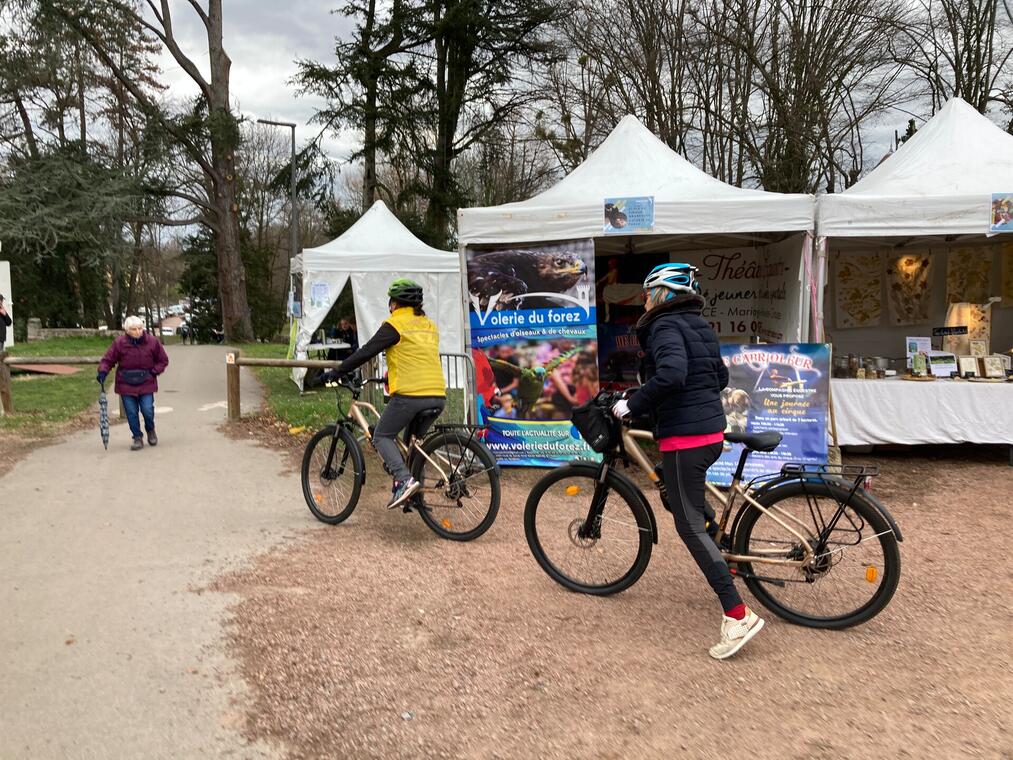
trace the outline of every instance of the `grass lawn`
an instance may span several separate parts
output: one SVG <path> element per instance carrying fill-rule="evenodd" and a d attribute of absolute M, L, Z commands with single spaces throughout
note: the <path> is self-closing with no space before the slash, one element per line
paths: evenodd
<path fill-rule="evenodd" d="M 95 379 L 96 365 L 82 365 L 74 375 L 62 376 L 50 376 L 21 373 L 13 375 L 12 384 L 13 415 L 0 416 L 0 431 L 7 431 L 39 437 L 54 434 L 63 426 L 76 418 L 96 401 L 99 389 Z M 111 337 L 60 338 L 15 345 L 9 353 L 14 356 L 101 356 L 112 342 Z"/>
<path fill-rule="evenodd" d="M 265 389 L 266 402 L 271 412 L 292 427 L 305 427 L 310 430 L 316 430 L 334 421 L 336 414 L 335 391 L 325 388 L 315 389 L 301 395 L 298 387 L 291 379 L 291 368 L 251 367 Z M 278 344 L 252 343 L 237 346 L 243 355 L 251 357 L 285 359 L 288 345 Z M 347 393 L 342 391 L 346 399 L 343 403 L 347 404 Z"/>

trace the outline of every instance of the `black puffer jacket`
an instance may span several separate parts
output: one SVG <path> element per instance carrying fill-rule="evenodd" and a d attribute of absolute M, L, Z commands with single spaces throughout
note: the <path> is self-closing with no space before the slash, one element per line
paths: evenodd
<path fill-rule="evenodd" d="M 644 354 L 641 370 L 642 387 L 630 398 L 629 405 L 634 416 L 651 415 L 656 438 L 714 433 L 725 430 L 726 422 L 719 392 L 728 385 L 728 372 L 722 361 L 717 335 L 700 314 L 705 301 L 699 296 L 685 293 L 647 312 L 637 324 L 637 335 Z"/>

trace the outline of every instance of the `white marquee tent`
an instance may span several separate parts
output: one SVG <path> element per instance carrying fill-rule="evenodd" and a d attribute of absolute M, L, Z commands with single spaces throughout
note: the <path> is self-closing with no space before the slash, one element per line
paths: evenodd
<path fill-rule="evenodd" d="M 655 223 L 652 235 L 679 235 L 811 231 L 813 227 L 813 196 L 776 193 L 730 186 L 698 169 L 653 134 L 634 116 L 626 115 L 606 139 L 582 164 L 551 188 L 528 200 L 493 207 L 462 209 L 459 213 L 459 237 L 463 244 L 559 240 L 602 236 L 603 200 L 607 197 L 654 196 Z"/>
<path fill-rule="evenodd" d="M 347 283 L 351 280 L 358 335 L 361 344 L 370 338 L 389 314 L 386 293 L 390 281 L 397 277 L 409 277 L 424 287 L 426 314 L 435 321 L 440 331 L 442 352 L 462 353 L 463 347 L 463 319 L 460 263 L 458 254 L 430 247 L 415 237 L 381 201 L 377 201 L 356 223 L 337 239 L 318 247 L 307 249 L 293 259 L 292 273 L 302 277 L 302 315 L 298 322 L 295 351 L 296 358 L 306 358 L 308 345 Z M 301 386 L 305 370 L 294 369 L 292 378 Z"/>
<path fill-rule="evenodd" d="M 854 185 L 841 193 L 819 196 L 816 225 L 819 235 L 825 237 L 924 236 L 931 235 L 984 235 L 988 230 L 991 192 L 1009 192 L 1013 187 L 1013 136 L 1005 132 L 963 100 L 955 97 L 894 153 Z"/>
<path fill-rule="evenodd" d="M 634 116 L 626 115 L 605 140 L 581 165 L 552 187 L 528 200 L 491 207 L 459 210 L 459 239 L 462 249 L 467 246 L 594 238 L 597 253 L 650 252 L 698 252 L 702 255 L 708 250 L 768 246 L 794 268 L 785 287 L 787 293 L 782 324 L 785 340 L 799 340 L 805 336 L 811 299 L 805 296 L 805 279 L 814 291 L 810 262 L 814 221 L 814 199 L 811 195 L 775 193 L 727 185 L 698 169 L 653 134 Z M 654 230 L 626 235 L 603 234 L 603 207 L 605 198 L 654 196 Z"/>
<path fill-rule="evenodd" d="M 1013 192 L 1013 138 L 960 98 L 952 98 L 902 146 L 852 187 L 839 194 L 820 196 L 817 206 L 818 249 L 821 253 L 820 282 L 825 282 L 829 272 L 823 255 L 830 247 L 837 262 L 849 256 L 883 251 L 892 256 L 914 251 L 938 262 L 929 267 L 925 282 L 929 292 L 926 309 L 918 320 L 892 324 L 884 308 L 877 321 L 856 325 L 842 324 L 838 313 L 830 322 L 838 349 L 894 357 L 903 354 L 906 336 L 928 335 L 931 327 L 943 325 L 955 305 L 948 302 L 949 270 L 952 255 L 979 252 L 986 264 L 987 296 L 996 294 L 1002 260 L 996 252 L 1005 241 L 1013 242 L 1013 234 L 988 237 L 992 194 Z M 1013 443 L 1013 407 L 1003 386 L 945 382 L 920 384 L 834 380 L 834 396 L 840 445 L 947 443 Z M 1012 308 L 991 308 L 991 350 L 1004 352 L 1013 340 Z M 840 283 L 830 280 L 835 311 L 841 302 Z M 877 296 L 885 305 L 890 282 L 883 276 Z"/>

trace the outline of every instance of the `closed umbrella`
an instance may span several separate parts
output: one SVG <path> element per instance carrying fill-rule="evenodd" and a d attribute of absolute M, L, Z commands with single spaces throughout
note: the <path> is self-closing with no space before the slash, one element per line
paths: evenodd
<path fill-rule="evenodd" d="M 109 434 L 109 423 L 108 402 L 103 382 L 100 392 L 98 401 L 99 405 L 99 425 L 101 438 L 105 449 L 108 450 Z"/>

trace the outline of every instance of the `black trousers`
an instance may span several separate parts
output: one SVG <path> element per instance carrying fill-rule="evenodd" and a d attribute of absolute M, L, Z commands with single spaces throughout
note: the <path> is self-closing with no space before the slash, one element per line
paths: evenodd
<path fill-rule="evenodd" d="M 714 511 L 707 506 L 705 495 L 706 470 L 719 458 L 722 448 L 721 442 L 706 446 L 663 453 L 662 465 L 668 500 L 673 512 L 677 531 L 726 612 L 742 602 L 727 565 L 714 541 L 706 532 L 705 521 L 715 519 Z"/>

